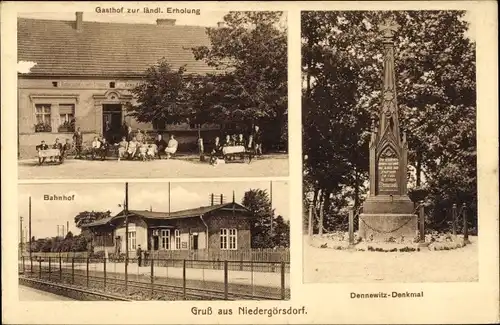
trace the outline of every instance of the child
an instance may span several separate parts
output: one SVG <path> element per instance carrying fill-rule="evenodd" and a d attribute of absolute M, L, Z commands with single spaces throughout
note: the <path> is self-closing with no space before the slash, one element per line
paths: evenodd
<path fill-rule="evenodd" d="M 146 161 L 147 151 L 147 145 L 143 143 L 140 143 L 139 148 L 139 154 L 140 158 L 144 161 Z"/>
<path fill-rule="evenodd" d="M 153 144 L 149 144 L 147 152 L 147 156 L 148 160 L 153 160 L 156 154 L 156 149 L 154 145 Z"/>

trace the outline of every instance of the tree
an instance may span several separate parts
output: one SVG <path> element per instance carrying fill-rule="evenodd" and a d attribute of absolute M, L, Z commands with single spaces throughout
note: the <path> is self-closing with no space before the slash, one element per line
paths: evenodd
<path fill-rule="evenodd" d="M 129 115 L 141 122 L 153 122 L 174 124 L 184 122 L 189 118 L 192 112 L 190 102 L 190 76 L 186 75 L 186 68 L 182 65 L 178 70 L 173 70 L 170 64 L 162 57 L 157 64 L 147 69 L 143 81 L 131 90 L 137 100 L 137 104 L 129 107 Z"/>
<path fill-rule="evenodd" d="M 74 220 L 76 227 L 80 228 L 81 230 L 82 226 L 83 226 L 104 218 L 107 218 L 111 216 L 111 211 L 107 210 L 109 211 L 102 212 L 92 211 L 84 211 L 79 213 L 75 216 Z"/>
<path fill-rule="evenodd" d="M 267 191 L 259 189 L 252 189 L 244 193 L 242 204 L 250 210 L 255 217 L 251 227 L 251 235 L 252 239 L 251 246 L 253 248 L 266 248 L 289 247 L 290 238 L 289 235 L 290 228 L 288 222 L 285 222 L 282 216 L 275 217 Z"/>
<path fill-rule="evenodd" d="M 202 60 L 219 71 L 219 73 L 207 75 L 204 79 L 204 86 L 198 88 L 193 94 L 193 100 L 200 119 L 213 122 L 222 122 L 229 121 L 239 123 L 247 127 L 253 124 L 259 124 L 264 132 L 264 136 L 268 146 L 278 146 L 280 141 L 287 140 L 287 36 L 286 27 L 281 24 L 284 18 L 282 12 L 231 12 L 224 16 L 225 28 L 208 28 L 207 32 L 210 42 L 210 46 L 194 47 L 193 52 L 197 60 Z"/>
<path fill-rule="evenodd" d="M 332 198 L 346 196 L 349 200 L 341 200 L 335 204 L 360 203 L 366 190 L 368 148 L 366 144 L 372 124 L 377 121 L 380 98 L 382 68 L 381 41 L 377 27 L 388 15 L 392 15 L 400 26 L 395 39 L 395 64 L 399 113 L 402 130 L 406 132 L 409 144 L 409 164 L 416 172 L 415 186 L 428 189 L 432 212 L 441 213 L 443 207 L 449 211 L 452 203 L 466 202 L 473 208 L 476 204 L 475 87 L 475 58 L 474 43 L 465 35 L 468 25 L 464 18 L 464 11 L 432 11 L 364 12 L 350 11 L 346 12 L 302 12 L 304 103 L 304 150 L 308 157 L 304 164 L 305 180 L 316 195 L 323 193 L 326 211 L 331 211 L 328 195 Z M 335 210 L 343 210 L 341 205 Z"/>

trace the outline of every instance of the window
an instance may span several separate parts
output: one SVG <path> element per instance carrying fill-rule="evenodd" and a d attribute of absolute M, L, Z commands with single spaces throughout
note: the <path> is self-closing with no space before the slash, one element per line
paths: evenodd
<path fill-rule="evenodd" d="M 58 87 L 58 83 L 59 82 L 56 81 L 52 82 L 53 87 Z"/>
<path fill-rule="evenodd" d="M 74 124 L 75 106 L 72 104 L 60 104 L 59 107 L 60 121 L 60 125 L 58 131 L 61 132 L 74 132 Z"/>
<path fill-rule="evenodd" d="M 181 241 L 180 230 L 175 229 L 177 230 L 174 231 L 175 243 L 175 249 L 177 250 L 181 249 Z"/>
<path fill-rule="evenodd" d="M 167 250 L 171 249 L 170 248 L 170 230 L 166 229 L 167 230 L 161 230 L 161 237 L 160 235 L 161 241 L 161 248 Z"/>
<path fill-rule="evenodd" d="M 48 126 L 48 128 L 42 128 L 44 127 L 37 128 L 36 126 L 36 132 L 51 132 L 51 130 L 49 130 L 51 123 L 51 105 L 49 104 L 36 104 L 35 107 L 36 122 L 37 126 L 44 126 Z"/>
<path fill-rule="evenodd" d="M 236 250 L 237 248 L 237 229 L 233 228 L 229 229 L 222 228 L 220 232 L 220 248 L 223 250 Z"/>
<path fill-rule="evenodd" d="M 133 232 L 129 231 L 128 236 L 129 250 L 136 250 L 136 233 L 134 230 Z"/>
<path fill-rule="evenodd" d="M 115 88 L 115 82 L 110 82 L 109 85 L 110 88 Z"/>

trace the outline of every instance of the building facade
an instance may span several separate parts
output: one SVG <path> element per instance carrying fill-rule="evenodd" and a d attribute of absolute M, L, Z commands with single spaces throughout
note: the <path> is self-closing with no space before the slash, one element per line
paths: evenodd
<path fill-rule="evenodd" d="M 140 244 L 141 249 L 156 252 L 171 252 L 175 251 L 194 252 L 199 251 L 215 253 L 222 251 L 228 251 L 247 250 L 251 249 L 251 223 L 253 215 L 248 209 L 237 203 L 232 202 L 173 212 L 161 212 L 133 210 L 128 210 L 128 251 L 133 256 Z M 105 251 L 109 254 L 121 254 L 126 252 L 126 241 L 125 210 L 114 216 L 99 220 L 85 226 L 93 235 L 93 242 L 94 252 Z M 187 254 L 178 254 L 178 256 L 187 256 Z M 163 256 L 172 256 L 167 254 Z"/>
<path fill-rule="evenodd" d="M 43 140 L 50 144 L 57 138 L 61 140 L 71 139 L 75 129 L 80 128 L 87 143 L 96 135 L 111 134 L 116 139 L 120 133 L 124 121 L 135 130 L 139 128 L 151 134 L 168 133 L 175 134 L 179 142 L 179 151 L 189 151 L 196 147 L 197 140 L 201 133 L 218 133 L 219 125 L 195 125 L 188 122 L 174 125 L 163 122 L 139 123 L 127 115 L 127 108 L 136 103 L 130 91 L 141 81 L 145 71 L 164 57 L 174 69 L 185 66 L 189 74 L 204 74 L 215 71 L 203 62 L 195 60 L 191 48 L 210 44 L 204 27 L 177 26 L 174 19 L 158 19 L 156 24 L 137 24 L 84 22 L 82 13 L 76 13 L 76 21 L 43 20 L 18 18 L 18 112 L 19 154 L 21 159 L 36 156 L 35 146 Z"/>

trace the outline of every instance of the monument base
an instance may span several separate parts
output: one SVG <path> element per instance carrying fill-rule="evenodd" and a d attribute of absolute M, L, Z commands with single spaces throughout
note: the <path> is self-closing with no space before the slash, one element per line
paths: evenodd
<path fill-rule="evenodd" d="M 408 196 L 388 195 L 381 195 L 374 197 L 370 197 L 363 203 L 363 212 L 359 217 L 359 236 L 365 240 L 370 238 L 376 241 L 386 241 L 392 237 L 396 240 L 400 240 L 403 235 L 406 240 L 411 240 L 416 236 L 418 228 L 418 219 L 414 209 L 414 205 Z"/>

